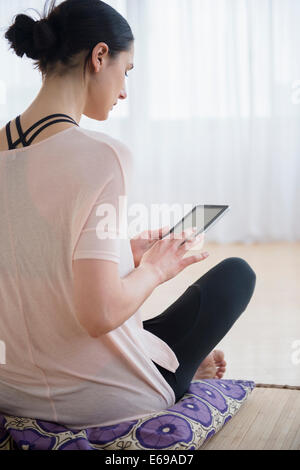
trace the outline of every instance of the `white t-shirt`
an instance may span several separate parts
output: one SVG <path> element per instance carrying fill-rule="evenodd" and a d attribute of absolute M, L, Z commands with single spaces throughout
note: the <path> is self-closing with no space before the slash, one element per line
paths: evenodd
<path fill-rule="evenodd" d="M 151 360 L 174 373 L 179 364 L 173 350 L 162 340 L 144 329 L 140 309 L 121 326 L 100 338 L 91 338 L 80 324 L 75 313 L 73 297 L 73 260 L 86 258 L 110 260 L 119 264 L 120 278 L 126 277 L 135 267 L 129 239 L 101 240 L 95 232 L 99 217 L 96 213 L 98 205 L 106 203 L 117 205 L 119 196 L 127 196 L 131 184 L 133 159 L 130 151 L 124 144 L 106 134 L 74 126 L 31 146 L 0 152 L 0 211 L 1 215 L 0 236 L 0 340 L 6 344 L 6 364 L 0 365 L 0 413 L 10 415 L 35 418 L 59 423 L 76 429 L 111 425 L 145 416 L 153 412 L 166 409 L 176 403 L 173 390 L 158 371 Z"/>

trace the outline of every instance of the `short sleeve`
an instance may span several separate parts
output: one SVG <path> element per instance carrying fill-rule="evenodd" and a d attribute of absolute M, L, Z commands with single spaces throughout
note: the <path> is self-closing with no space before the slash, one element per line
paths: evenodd
<path fill-rule="evenodd" d="M 127 227 L 127 221 L 125 211 L 125 201 L 126 199 L 124 174 L 118 162 L 114 167 L 112 175 L 105 187 L 100 193 L 92 208 L 87 220 L 82 230 L 73 255 L 73 260 L 80 259 L 98 259 L 112 261 L 118 264 L 120 263 L 120 237 L 125 236 Z"/>

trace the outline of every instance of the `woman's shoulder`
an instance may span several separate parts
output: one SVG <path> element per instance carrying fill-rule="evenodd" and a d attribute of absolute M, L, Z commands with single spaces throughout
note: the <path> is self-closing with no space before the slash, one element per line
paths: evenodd
<path fill-rule="evenodd" d="M 125 143 L 120 140 L 113 137 L 103 132 L 91 130 L 83 128 L 80 128 L 83 133 L 87 136 L 98 141 L 99 142 L 104 143 L 110 146 L 122 156 L 123 152 L 125 154 L 132 154 L 131 150 L 130 149 Z"/>
<path fill-rule="evenodd" d="M 113 137 L 103 132 L 91 130 L 83 128 L 80 128 L 83 134 L 98 142 L 103 144 L 107 147 L 108 146 L 113 151 L 119 162 L 123 170 L 127 172 L 131 173 L 133 169 L 134 160 L 132 151 L 130 149 L 125 143 L 120 140 Z"/>

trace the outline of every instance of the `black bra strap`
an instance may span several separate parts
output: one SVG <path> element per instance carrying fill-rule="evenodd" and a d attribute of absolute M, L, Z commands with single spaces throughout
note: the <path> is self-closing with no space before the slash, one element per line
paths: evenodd
<path fill-rule="evenodd" d="M 19 141 L 13 145 L 17 146 L 21 138 L 21 140 L 23 146 L 27 146 L 28 145 L 25 138 L 26 137 L 23 132 L 20 121 L 20 117 L 19 115 L 16 119 L 16 127 L 20 137 Z"/>
<path fill-rule="evenodd" d="M 11 137 L 10 125 L 10 121 L 6 126 L 6 133 L 8 144 L 9 150 L 14 148 Z"/>
<path fill-rule="evenodd" d="M 69 116 L 64 114 L 53 114 L 42 119 L 29 128 L 25 133 L 23 133 L 20 121 L 20 115 L 16 119 L 16 125 L 20 138 L 16 142 L 12 143 L 10 127 L 11 121 L 7 124 L 6 128 L 6 132 L 9 148 L 9 149 L 13 149 L 21 143 L 25 146 L 30 146 L 30 145 L 37 135 L 41 132 L 47 127 L 53 124 L 60 122 L 69 122 L 74 124 L 79 127 L 75 120 Z M 60 116 L 64 116 L 68 119 L 58 119 L 46 124 L 40 128 L 37 132 L 36 131 L 27 143 L 26 138 L 29 133 L 40 124 L 44 122 L 49 119 Z"/>

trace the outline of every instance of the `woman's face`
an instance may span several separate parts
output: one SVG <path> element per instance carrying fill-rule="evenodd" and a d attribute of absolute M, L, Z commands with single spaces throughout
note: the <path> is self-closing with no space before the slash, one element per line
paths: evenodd
<path fill-rule="evenodd" d="M 92 119 L 100 121 L 107 120 L 110 112 L 119 99 L 126 99 L 127 96 L 125 82 L 125 78 L 128 71 L 133 68 L 134 60 L 134 45 L 133 41 L 130 51 L 122 52 L 113 61 L 108 54 L 108 46 L 103 42 L 94 47 L 91 59 L 91 67 L 88 72 L 86 101 L 83 114 Z"/>

